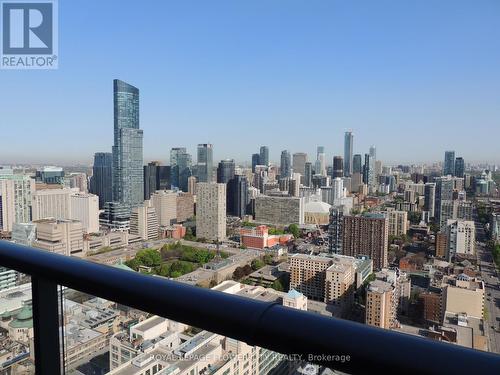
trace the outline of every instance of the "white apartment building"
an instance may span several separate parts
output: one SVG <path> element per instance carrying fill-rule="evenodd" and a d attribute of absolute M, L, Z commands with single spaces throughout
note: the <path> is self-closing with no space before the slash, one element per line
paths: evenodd
<path fill-rule="evenodd" d="M 9 198 L 13 192 L 14 215 L 12 223 L 25 223 L 31 221 L 32 201 L 32 197 L 35 190 L 35 180 L 25 175 L 13 174 L 12 170 L 2 169 L 0 172 L 0 181 L 4 182 L 7 181 L 6 195 L 9 203 L 13 199 Z M 10 226 L 10 219 L 7 220 L 7 225 Z M 11 209 L 11 202 L 6 207 Z M 10 212 L 10 216 L 12 216 L 12 212 Z"/>
<path fill-rule="evenodd" d="M 14 201 L 15 197 L 14 190 L 14 181 L 10 180 L 0 180 L 0 231 L 11 232 L 15 221 L 15 205 Z"/>
<path fill-rule="evenodd" d="M 471 255 L 475 255 L 475 226 L 474 221 L 460 220 L 454 220 L 448 219 L 447 224 L 446 231 L 448 239 L 448 259 L 450 260 L 455 254 Z"/>
<path fill-rule="evenodd" d="M 197 207 L 196 230 L 196 234 L 198 238 L 204 238 L 208 240 L 221 241 L 226 238 L 226 185 L 218 183 L 197 183 L 196 189 L 197 191 Z"/>

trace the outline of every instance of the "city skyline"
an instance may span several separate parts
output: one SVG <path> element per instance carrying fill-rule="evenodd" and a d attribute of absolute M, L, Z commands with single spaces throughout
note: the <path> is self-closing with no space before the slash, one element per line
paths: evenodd
<path fill-rule="evenodd" d="M 355 135 L 354 153 L 365 154 L 372 143 L 377 146 L 379 159 L 388 163 L 441 161 L 443 150 L 454 149 L 470 162 L 499 162 L 494 154 L 495 140 L 500 136 L 498 94 L 500 75 L 495 63 L 500 55 L 496 18 L 500 5 L 484 1 L 473 4 L 448 0 L 436 4 L 425 1 L 418 4 L 367 4 L 361 5 L 333 3 L 302 4 L 291 1 L 285 13 L 278 3 L 230 4 L 200 4 L 196 11 L 184 4 L 157 4 L 158 11 L 146 16 L 127 6 L 120 7 L 89 0 L 84 11 L 73 3 L 60 8 L 60 69 L 53 71 L 2 71 L 2 83 L 10 89 L 0 93 L 5 144 L 1 152 L 2 163 L 42 162 L 47 164 L 90 163 L 95 152 L 108 152 L 114 135 L 108 129 L 113 120 L 109 86 L 113 79 L 119 78 L 141 89 L 141 127 L 144 131 L 144 159 L 167 161 L 169 148 L 186 146 L 193 156 L 198 143 L 214 144 L 214 160 L 233 158 L 238 161 L 247 161 L 263 142 L 270 145 L 270 160 L 277 162 L 282 149 L 314 155 L 318 144 L 324 145 L 329 163 L 334 155 L 343 155 L 343 133 L 351 129 Z M 121 26 L 109 30 L 109 19 L 115 11 L 124 20 L 133 20 L 137 26 L 133 31 Z M 94 16 L 92 31 L 83 27 L 89 14 Z M 79 129 L 78 147 L 74 147 L 71 129 Z M 429 137 L 440 147 L 427 147 Z M 467 137 L 471 128 L 481 136 Z M 24 148 L 17 147 L 21 138 Z M 207 11 L 214 17 L 204 17 Z"/>

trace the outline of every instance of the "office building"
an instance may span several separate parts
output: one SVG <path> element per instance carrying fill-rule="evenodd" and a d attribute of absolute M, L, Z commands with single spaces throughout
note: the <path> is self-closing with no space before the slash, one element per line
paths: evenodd
<path fill-rule="evenodd" d="M 88 178 L 86 174 L 87 173 L 70 173 L 70 175 L 66 178 L 65 182 L 65 186 L 73 189 L 77 189 L 81 192 L 83 193 L 87 193 L 88 191 Z"/>
<path fill-rule="evenodd" d="M 351 131 L 347 131 L 346 133 L 345 131 L 344 144 L 344 176 L 349 177 L 354 172 L 353 169 L 353 134 Z"/>
<path fill-rule="evenodd" d="M 246 215 L 246 207 L 249 202 L 248 193 L 248 182 L 246 177 L 241 175 L 237 175 L 230 179 L 227 185 L 227 211 L 228 215 L 239 217 L 241 218 Z"/>
<path fill-rule="evenodd" d="M 114 80 L 114 135 L 113 158 L 113 201 L 118 202 L 129 208 L 142 203 L 144 199 L 143 164 L 143 132 L 139 127 L 139 90 L 135 87 L 128 84 L 120 80 Z"/>
<path fill-rule="evenodd" d="M 313 186 L 312 185 L 312 180 L 313 172 L 312 163 L 306 161 L 304 169 L 304 174 L 303 185 L 309 187 Z"/>
<path fill-rule="evenodd" d="M 196 187 L 197 179 L 195 176 L 191 176 L 189 177 L 188 178 L 188 190 L 187 192 L 192 195 L 196 195 Z"/>
<path fill-rule="evenodd" d="M 197 206 L 196 229 L 196 234 L 198 238 L 203 238 L 210 241 L 223 241 L 226 236 L 226 185 L 218 183 L 205 183 L 197 183 Z"/>
<path fill-rule="evenodd" d="M 465 170 L 465 163 L 463 158 L 462 157 L 458 157 L 455 159 L 455 163 L 454 176 L 460 178 L 464 178 Z"/>
<path fill-rule="evenodd" d="M 259 165 L 269 166 L 269 147 L 267 146 L 262 146 L 260 147 L 259 160 Z"/>
<path fill-rule="evenodd" d="M 446 229 L 448 249 L 448 260 L 452 260 L 457 255 L 462 255 L 475 256 L 475 226 L 474 221 L 460 220 L 455 220 L 451 219 L 447 221 Z"/>
<path fill-rule="evenodd" d="M 388 222 L 387 218 L 380 214 L 372 214 L 361 216 L 344 216 L 343 221 L 343 227 L 342 244 L 343 250 L 342 254 L 355 257 L 362 255 L 370 257 L 373 261 L 374 268 L 381 269 L 387 266 L 388 230 Z"/>
<path fill-rule="evenodd" d="M 98 196 L 99 200 L 99 209 L 103 208 L 105 202 L 109 202 L 113 199 L 112 195 L 113 191 L 112 178 L 113 170 L 112 166 L 113 162 L 113 157 L 112 153 L 99 152 L 94 155 L 93 173 L 90 184 L 90 192 Z"/>
<path fill-rule="evenodd" d="M 392 209 L 387 209 L 387 214 L 389 229 L 389 236 L 399 237 L 406 234 L 408 230 L 408 213 L 405 211 L 399 211 Z"/>
<path fill-rule="evenodd" d="M 325 176 L 327 175 L 326 170 L 326 156 L 325 151 L 323 146 L 318 146 L 317 149 L 317 156 L 315 166 L 315 173 L 320 175 Z"/>
<path fill-rule="evenodd" d="M 95 233 L 99 232 L 99 213 L 98 198 L 95 194 L 81 193 L 74 193 L 70 195 L 70 215 L 68 218 L 73 220 L 77 220 L 81 222 L 85 233 Z"/>
<path fill-rule="evenodd" d="M 45 184 L 54 185 L 64 185 L 64 179 L 65 175 L 63 168 L 59 167 L 51 166 L 47 166 L 42 169 L 36 171 L 36 178 L 37 182 L 41 182 Z"/>
<path fill-rule="evenodd" d="M 255 173 L 255 169 L 257 165 L 260 165 L 260 155 L 256 153 L 257 154 L 252 154 L 252 173 Z"/>
<path fill-rule="evenodd" d="M 171 149 L 170 154 L 170 171 L 171 175 L 170 180 L 172 188 L 179 188 L 179 164 L 178 166 L 179 159 L 179 155 L 188 153 L 187 152 L 185 147 L 176 147 Z"/>
<path fill-rule="evenodd" d="M 305 153 L 295 153 L 293 154 L 292 163 L 293 173 L 298 173 L 302 176 L 305 176 L 305 167 L 307 160 L 307 154 Z"/>
<path fill-rule="evenodd" d="M 129 208 L 118 202 L 106 202 L 104 206 L 104 211 L 100 214 L 99 221 L 100 225 L 110 230 L 128 230 L 130 222 L 130 208 Z"/>
<path fill-rule="evenodd" d="M 31 246 L 36 239 L 36 224 L 32 223 L 15 223 L 13 226 L 12 235 L 11 239 L 16 243 L 27 246 Z"/>
<path fill-rule="evenodd" d="M 353 157 L 353 174 L 356 173 L 362 174 L 363 172 L 363 166 L 362 155 L 360 154 L 355 154 Z M 345 164 L 345 159 L 344 161 L 344 166 Z"/>
<path fill-rule="evenodd" d="M 84 248 L 83 239 L 83 228 L 81 222 L 74 220 L 41 219 L 33 222 L 36 226 L 37 239 L 33 242 L 33 246 L 44 250 L 57 253 L 68 256 L 77 256 L 82 257 Z"/>
<path fill-rule="evenodd" d="M 213 144 L 198 144 L 197 151 L 197 172 L 196 176 L 198 182 L 214 182 L 213 173 Z"/>
<path fill-rule="evenodd" d="M 455 151 L 446 151 L 445 154 L 444 164 L 443 171 L 443 175 L 445 176 L 449 175 L 454 176 L 455 170 Z"/>
<path fill-rule="evenodd" d="M 304 198 L 284 196 L 270 196 L 263 195 L 255 197 L 255 221 L 262 224 L 277 225 L 288 226 L 286 225 L 295 224 L 300 225 L 304 224 Z"/>
<path fill-rule="evenodd" d="M 132 235 L 136 235 L 140 237 L 144 240 L 153 240 L 158 239 L 159 235 L 159 227 L 158 220 L 155 209 L 149 200 L 146 200 L 142 205 L 134 207 L 131 212 L 130 225 L 130 232 Z"/>
<path fill-rule="evenodd" d="M 369 154 L 373 159 L 375 161 L 377 160 L 376 153 L 376 148 L 373 144 L 372 146 L 370 146 L 369 150 Z"/>
<path fill-rule="evenodd" d="M 71 219 L 71 205 L 70 196 L 76 192 L 71 189 L 65 188 L 63 189 L 54 189 L 38 190 L 33 193 L 33 210 L 32 212 L 34 221 L 47 218 L 62 219 Z"/>
<path fill-rule="evenodd" d="M 344 162 L 342 157 L 340 156 L 334 156 L 333 161 L 333 170 L 332 177 L 335 178 L 340 178 L 344 177 L 343 166 L 344 166 Z"/>
<path fill-rule="evenodd" d="M 169 226 L 177 222 L 177 199 L 178 195 L 176 192 L 168 190 L 163 190 L 157 191 L 151 196 L 151 203 L 152 207 L 154 207 L 158 222 L 158 226 Z"/>
<path fill-rule="evenodd" d="M 235 175 L 235 163 L 233 159 L 228 159 L 224 160 L 221 160 L 218 165 L 217 172 L 217 183 L 222 183 L 227 184 Z M 204 181 L 200 181 L 198 182 L 202 182 Z"/>
<path fill-rule="evenodd" d="M 433 218 L 435 217 L 435 202 L 436 188 L 436 184 L 434 183 L 426 183 L 424 189 L 424 210 L 428 212 L 430 217 Z"/>
<path fill-rule="evenodd" d="M 281 178 L 287 178 L 291 177 L 292 171 L 291 158 L 290 154 L 288 150 L 283 150 L 281 153 L 280 175 Z"/>
<path fill-rule="evenodd" d="M 162 166 L 159 161 L 153 161 L 144 166 L 144 199 L 148 200 L 155 191 L 160 190 L 165 190 L 170 188 L 170 177 L 171 172 L 170 170 L 170 166 Z"/>

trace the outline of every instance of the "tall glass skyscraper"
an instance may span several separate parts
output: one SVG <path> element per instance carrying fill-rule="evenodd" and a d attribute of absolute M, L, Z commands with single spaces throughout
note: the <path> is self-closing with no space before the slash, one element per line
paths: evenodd
<path fill-rule="evenodd" d="M 291 162 L 291 156 L 289 151 L 287 150 L 283 150 L 281 154 L 280 175 L 281 178 L 291 177 L 291 172 L 292 167 Z"/>
<path fill-rule="evenodd" d="M 90 188 L 91 193 L 96 194 L 99 199 L 99 208 L 104 209 L 104 203 L 113 201 L 112 179 L 113 171 L 113 157 L 112 153 L 99 152 L 94 154 L 93 174 L 91 179 Z"/>
<path fill-rule="evenodd" d="M 186 148 L 184 147 L 176 147 L 171 149 L 170 154 L 170 171 L 171 175 L 170 180 L 171 186 L 174 187 L 179 188 L 180 184 L 179 183 L 179 170 L 178 163 L 179 155 L 182 154 L 186 154 Z"/>
<path fill-rule="evenodd" d="M 269 164 L 269 150 L 268 146 L 262 146 L 260 147 L 259 160 L 259 164 L 262 165 L 268 166 Z"/>
<path fill-rule="evenodd" d="M 143 168 L 143 132 L 139 127 L 139 90 L 135 87 L 115 78 L 114 83 L 114 133 L 113 160 L 113 201 L 118 202 L 130 208 L 138 205 L 142 203 L 144 199 Z"/>
<path fill-rule="evenodd" d="M 353 135 L 351 131 L 347 131 L 346 133 L 345 131 L 344 148 L 344 176 L 348 177 L 352 175 L 353 171 Z"/>
<path fill-rule="evenodd" d="M 360 154 L 355 154 L 353 157 L 353 168 L 352 173 L 363 173 L 363 171 L 362 164 L 363 166 L 362 159 L 362 155 Z"/>
<path fill-rule="evenodd" d="M 465 163 L 463 158 L 461 157 L 457 157 L 455 160 L 455 170 L 454 175 L 457 177 L 463 178 L 465 173 Z"/>
<path fill-rule="evenodd" d="M 197 182 L 213 182 L 213 148 L 212 144 L 198 144 L 197 153 Z"/>
<path fill-rule="evenodd" d="M 444 164 L 443 173 L 444 176 L 450 175 L 453 176 L 455 172 L 455 151 L 446 151 L 445 154 Z"/>

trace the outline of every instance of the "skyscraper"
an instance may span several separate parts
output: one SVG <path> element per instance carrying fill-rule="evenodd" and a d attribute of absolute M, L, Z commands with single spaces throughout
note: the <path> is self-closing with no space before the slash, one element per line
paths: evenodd
<path fill-rule="evenodd" d="M 448 175 L 452 175 L 453 176 L 455 172 L 455 151 L 446 151 L 445 154 L 444 164 L 443 173 L 444 176 Z"/>
<path fill-rule="evenodd" d="M 436 188 L 436 184 L 434 183 L 426 183 L 424 189 L 424 210 L 429 212 L 429 216 L 434 219 L 435 213 L 435 204 Z"/>
<path fill-rule="evenodd" d="M 353 172 L 353 135 L 351 131 L 347 131 L 346 133 L 345 131 L 344 148 L 344 176 L 349 177 Z"/>
<path fill-rule="evenodd" d="M 369 150 L 369 154 L 373 159 L 375 161 L 377 160 L 376 155 L 376 148 L 373 144 L 372 146 L 370 146 Z"/>
<path fill-rule="evenodd" d="M 329 235 L 329 254 L 342 254 L 342 239 L 343 215 L 343 211 L 341 207 L 332 207 L 330 210 L 328 231 Z"/>
<path fill-rule="evenodd" d="M 260 148 L 259 161 L 259 165 L 263 165 L 268 166 L 269 164 L 269 150 L 268 146 L 261 146 Z"/>
<path fill-rule="evenodd" d="M 255 173 L 255 167 L 260 164 L 260 155 L 256 153 L 257 154 L 252 154 L 252 173 Z"/>
<path fill-rule="evenodd" d="M 281 153 L 280 175 L 281 178 L 291 177 L 291 172 L 292 174 L 291 167 L 291 159 L 290 152 L 287 150 L 283 150 Z"/>
<path fill-rule="evenodd" d="M 308 187 L 311 187 L 312 185 L 312 179 L 313 171 L 312 164 L 313 163 L 307 162 L 305 164 L 305 171 L 303 184 Z"/>
<path fill-rule="evenodd" d="M 447 176 L 435 178 L 436 185 L 435 190 L 435 208 L 434 206 L 436 222 L 440 223 L 443 227 L 446 223 L 441 219 L 441 215 L 443 206 L 446 202 L 451 202 L 453 199 L 454 183 L 453 179 Z"/>
<path fill-rule="evenodd" d="M 353 169 L 352 173 L 358 173 L 362 174 L 363 173 L 362 162 L 362 155 L 360 154 L 355 154 L 353 157 Z M 345 164 L 345 161 L 344 162 Z"/>
<path fill-rule="evenodd" d="M 183 192 L 188 192 L 188 180 L 192 175 L 192 156 L 187 153 L 179 153 L 177 161 L 179 187 Z"/>
<path fill-rule="evenodd" d="M 99 152 L 94 155 L 93 173 L 90 184 L 90 192 L 98 196 L 99 198 L 99 208 L 103 210 L 104 203 L 112 201 L 112 173 L 113 157 L 112 153 Z"/>
<path fill-rule="evenodd" d="M 302 177 L 303 176 L 305 175 L 305 165 L 307 161 L 307 155 L 306 153 L 302 153 L 298 152 L 300 153 L 294 153 L 292 158 L 292 162 L 293 172 L 296 173 L 300 173 Z"/>
<path fill-rule="evenodd" d="M 365 154 L 365 161 L 363 173 L 363 182 L 368 185 L 368 186 L 373 188 L 375 185 L 375 170 L 374 161 L 373 157 L 368 154 Z"/>
<path fill-rule="evenodd" d="M 341 177 L 345 176 L 343 174 L 343 158 L 340 156 L 334 156 L 333 161 L 333 172 L 332 177 L 334 178 Z"/>
<path fill-rule="evenodd" d="M 197 175 L 196 175 L 198 182 L 213 182 L 213 148 L 212 144 L 198 144 L 197 151 Z"/>
<path fill-rule="evenodd" d="M 227 159 L 225 160 L 221 160 L 219 163 L 217 170 L 217 183 L 222 183 L 226 184 L 234 177 L 235 173 L 235 163 L 233 159 Z"/>
<path fill-rule="evenodd" d="M 318 146 L 317 149 L 317 157 L 315 167 L 315 173 L 317 174 L 321 174 L 322 176 L 326 176 L 326 160 L 325 151 L 323 146 Z"/>
<path fill-rule="evenodd" d="M 114 135 L 113 158 L 113 201 L 118 202 L 129 208 L 136 206 L 142 203 L 144 198 L 143 173 L 143 132 L 139 127 L 139 90 L 135 87 L 128 84 L 115 78 L 114 83 Z"/>
<path fill-rule="evenodd" d="M 461 157 L 457 157 L 455 160 L 455 166 L 454 175 L 457 177 L 463 178 L 465 173 L 465 163 L 463 158 Z"/>
<path fill-rule="evenodd" d="M 248 182 L 246 177 L 241 175 L 236 175 L 227 183 L 227 213 L 232 216 L 243 217 L 246 213 L 246 207 L 248 203 Z"/>
<path fill-rule="evenodd" d="M 178 163 L 179 155 L 182 154 L 186 154 L 186 148 L 184 147 L 176 147 L 171 149 L 170 154 L 170 175 L 171 173 L 170 180 L 171 186 L 179 188 L 179 168 Z"/>
<path fill-rule="evenodd" d="M 170 166 L 163 166 L 157 161 L 153 161 L 144 166 L 144 199 L 146 200 L 150 199 L 151 195 L 157 190 L 164 190 L 170 188 Z"/>

